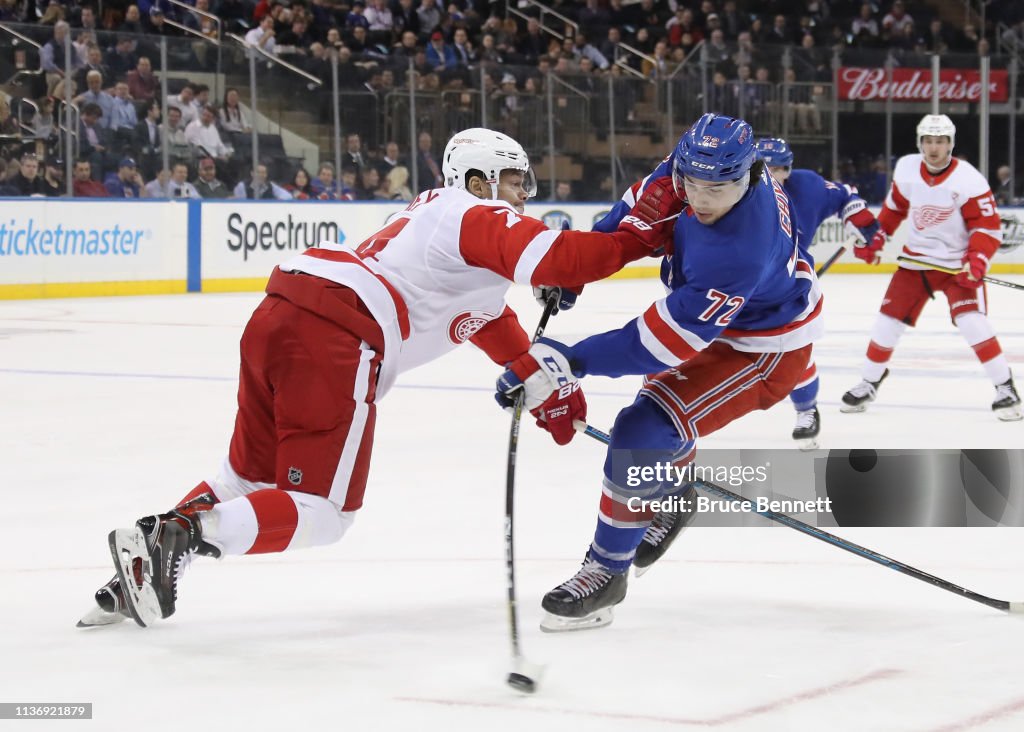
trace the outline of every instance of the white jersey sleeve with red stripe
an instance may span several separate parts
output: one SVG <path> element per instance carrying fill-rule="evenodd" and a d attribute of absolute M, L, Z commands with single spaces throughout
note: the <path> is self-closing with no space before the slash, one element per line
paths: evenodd
<path fill-rule="evenodd" d="M 626 233 L 612 235 L 551 231 L 540 221 L 518 214 L 509 204 L 499 201 L 483 201 L 459 189 L 439 189 L 424 192 L 382 229 L 355 248 L 325 245 L 282 263 L 281 270 L 305 272 L 347 285 L 356 291 L 392 340 L 387 342 L 381 382 L 390 385 L 384 378 L 431 361 L 471 338 L 487 324 L 504 315 L 501 330 L 509 335 L 510 323 L 504 297 L 511 283 L 576 286 L 603 278 L 647 253 L 643 243 Z M 496 343 L 502 339 L 484 338 L 474 340 L 494 358 L 505 357 L 508 346 Z M 525 334 L 517 343 L 528 346 Z"/>
<path fill-rule="evenodd" d="M 931 175 L 925 166 L 921 154 L 903 156 L 896 164 L 892 185 L 878 219 L 884 230 L 891 235 L 905 218 L 909 227 L 904 251 L 906 255 L 945 267 L 959 268 L 968 250 L 977 250 L 987 258 L 994 254 L 1002 240 L 1001 226 L 993 195 L 987 181 L 970 163 L 954 158 L 949 167 L 939 175 Z M 914 269 L 919 267 L 903 264 Z"/>

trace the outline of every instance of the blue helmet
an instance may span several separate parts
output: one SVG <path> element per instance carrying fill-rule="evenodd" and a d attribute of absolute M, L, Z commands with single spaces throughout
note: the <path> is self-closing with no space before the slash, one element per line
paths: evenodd
<path fill-rule="evenodd" d="M 793 165 L 794 155 L 792 150 L 786 141 L 780 138 L 766 138 L 758 141 L 756 146 L 759 158 L 763 160 L 765 164 L 771 167 L 790 167 Z"/>
<path fill-rule="evenodd" d="M 753 131 L 750 125 L 741 119 L 706 112 L 681 138 L 674 153 L 673 176 L 680 184 L 684 176 L 715 183 L 735 181 L 747 173 L 756 159 Z"/>

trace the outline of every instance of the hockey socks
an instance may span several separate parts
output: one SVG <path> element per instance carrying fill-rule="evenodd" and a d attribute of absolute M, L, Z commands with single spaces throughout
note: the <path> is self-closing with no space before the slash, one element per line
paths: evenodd
<path fill-rule="evenodd" d="M 800 381 L 790 394 L 790 398 L 796 411 L 803 412 L 814 409 L 817 403 L 817 398 L 819 390 L 819 380 L 817 373 L 816 365 L 812 359 Z"/>
<path fill-rule="evenodd" d="M 334 543 L 340 539 L 354 519 L 354 512 L 345 512 L 328 500 L 319 496 L 277 489 L 265 489 L 219 503 L 200 517 L 205 539 L 221 548 L 224 554 L 245 554 L 270 553 Z"/>
<path fill-rule="evenodd" d="M 957 327 L 967 343 L 971 346 L 992 382 L 997 387 L 1011 379 L 1010 367 L 988 318 L 983 313 L 974 312 L 961 314 L 955 321 Z"/>
<path fill-rule="evenodd" d="M 885 314 L 879 314 L 872 329 L 871 338 L 867 351 L 866 360 L 862 369 L 862 378 L 868 382 L 879 382 L 882 378 L 895 347 L 906 329 L 907 325 Z"/>

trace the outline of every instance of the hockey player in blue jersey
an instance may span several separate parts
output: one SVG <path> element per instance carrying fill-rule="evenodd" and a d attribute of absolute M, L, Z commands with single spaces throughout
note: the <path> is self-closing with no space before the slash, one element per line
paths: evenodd
<path fill-rule="evenodd" d="M 804 169 L 793 170 L 794 154 L 786 140 L 769 138 L 757 141 L 758 156 L 766 165 L 770 174 L 783 188 L 789 198 L 797 226 L 797 242 L 803 257 L 813 266 L 813 259 L 809 250 L 816 232 L 823 221 L 832 216 L 838 216 L 844 223 L 850 235 L 856 238 L 858 247 L 871 242 L 880 225 L 853 187 L 828 181 L 813 171 Z M 797 419 L 792 435 L 801 450 L 812 450 L 818 447 L 817 438 L 820 432 L 820 416 L 817 406 L 819 382 L 813 357 L 804 375 L 790 396 L 797 413 Z"/>
<path fill-rule="evenodd" d="M 499 400 L 507 402 L 519 389 L 550 389 L 544 378 L 566 384 L 586 375 L 649 375 L 633 403 L 617 414 L 604 466 L 602 493 L 595 536 L 579 573 L 545 595 L 546 631 L 597 627 L 611 621 L 611 607 L 625 598 L 628 567 L 653 564 L 687 521 L 694 490 L 689 484 L 664 479 L 667 466 L 682 469 L 694 459 L 696 440 L 752 411 L 768 408 L 788 396 L 807 368 L 812 343 L 822 331 L 821 294 L 813 269 L 797 248 L 794 218 L 786 194 L 757 161 L 752 129 L 745 121 L 706 113 L 683 135 L 673 153 L 648 177 L 631 188 L 596 229 L 615 228 L 628 213 L 639 191 L 652 185 L 687 201 L 663 260 L 660 276 L 670 293 L 620 329 L 588 337 L 572 346 L 541 338 L 525 357 L 546 365 L 542 372 L 513 366 L 498 380 Z M 525 382 L 516 372 L 534 372 Z"/>

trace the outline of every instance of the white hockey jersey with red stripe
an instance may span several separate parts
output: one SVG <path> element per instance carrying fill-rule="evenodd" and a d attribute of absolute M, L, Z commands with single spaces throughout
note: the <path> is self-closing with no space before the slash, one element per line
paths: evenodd
<path fill-rule="evenodd" d="M 968 249 L 980 251 L 987 259 L 994 254 L 1002 240 L 1000 220 L 989 184 L 971 164 L 954 158 L 948 168 L 937 176 L 927 170 L 920 153 L 899 158 L 894 172 L 893 183 L 878 219 L 884 230 L 891 235 L 902 220 L 907 219 L 908 232 L 903 254 L 941 266 L 959 269 Z M 900 265 L 911 269 L 923 269 L 919 266 L 904 263 Z"/>
<path fill-rule="evenodd" d="M 283 271 L 304 272 L 348 286 L 359 295 L 385 333 L 385 352 L 377 389 L 379 397 L 389 389 L 398 374 L 439 357 L 471 338 L 496 361 L 510 360 L 528 349 L 529 340 L 504 300 L 511 283 L 577 286 L 609 276 L 627 263 L 647 255 L 645 243 L 627 232 L 599 233 L 549 230 L 542 222 L 520 214 L 504 201 L 484 201 L 460 189 L 437 189 L 421 193 L 402 213 L 356 248 L 325 243 L 279 265 Z M 491 330 L 487 339 L 475 337 Z"/>

